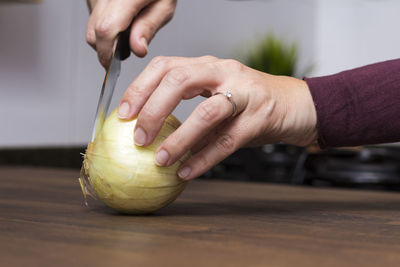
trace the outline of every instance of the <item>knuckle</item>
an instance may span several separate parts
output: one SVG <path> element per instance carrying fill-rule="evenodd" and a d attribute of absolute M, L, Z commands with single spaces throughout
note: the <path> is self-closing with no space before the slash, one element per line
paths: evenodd
<path fill-rule="evenodd" d="M 196 159 L 195 159 L 197 166 L 200 166 L 200 168 L 205 169 L 207 169 L 212 166 L 211 162 L 209 161 L 208 157 L 207 157 L 204 155 L 197 155 Z"/>
<path fill-rule="evenodd" d="M 214 103 L 209 101 L 205 101 L 200 104 L 198 108 L 198 112 L 199 116 L 202 121 L 208 122 L 212 121 L 216 119 L 220 113 L 220 106 Z"/>
<path fill-rule="evenodd" d="M 143 20 L 143 26 L 148 30 L 150 34 L 154 34 L 158 29 L 158 24 L 153 21 L 149 20 L 145 20 L 144 22 Z"/>
<path fill-rule="evenodd" d="M 108 64 L 110 56 L 108 56 L 110 55 L 105 52 L 107 51 L 102 51 L 98 50 L 98 57 L 103 66 L 106 66 Z"/>
<path fill-rule="evenodd" d="M 88 30 L 86 33 L 86 42 L 91 45 L 94 45 L 96 41 L 95 40 L 95 35 L 93 31 Z"/>
<path fill-rule="evenodd" d="M 171 20 L 173 18 L 175 10 L 176 2 L 175 0 L 174 3 L 172 3 L 166 6 L 165 9 L 165 22 L 167 22 Z"/>
<path fill-rule="evenodd" d="M 209 62 L 209 61 L 213 61 L 217 60 L 217 58 L 211 55 L 206 55 L 201 57 L 204 61 Z"/>
<path fill-rule="evenodd" d="M 172 20 L 174 16 L 174 11 L 167 11 L 167 12 L 164 19 L 163 24 L 164 25 Z"/>
<path fill-rule="evenodd" d="M 129 87 L 128 94 L 133 98 L 137 97 L 141 97 L 145 95 L 146 95 L 147 89 L 146 91 L 146 87 L 138 85 L 139 84 L 133 84 Z"/>
<path fill-rule="evenodd" d="M 105 20 L 100 20 L 95 26 L 95 32 L 98 37 L 103 38 L 107 38 L 111 36 L 113 31 L 113 23 L 108 19 L 103 19 Z"/>
<path fill-rule="evenodd" d="M 168 65 L 168 58 L 164 56 L 156 56 L 151 60 L 150 65 L 154 68 L 159 69 L 163 69 L 167 67 Z"/>
<path fill-rule="evenodd" d="M 165 79 L 167 82 L 173 85 L 180 85 L 186 81 L 189 77 L 188 73 L 182 68 L 176 68 L 171 70 L 166 74 Z"/>
<path fill-rule="evenodd" d="M 224 135 L 219 136 L 216 141 L 216 148 L 220 151 L 224 153 L 229 153 L 233 151 L 235 147 L 234 141 L 231 135 L 227 134 L 222 134 Z"/>
<path fill-rule="evenodd" d="M 158 122 L 160 119 L 158 115 L 159 114 L 155 108 L 149 107 L 146 105 L 145 105 L 142 110 L 140 116 L 145 120 L 143 121 Z"/>
<path fill-rule="evenodd" d="M 235 72 L 238 72 L 243 71 L 244 67 L 244 65 L 240 62 L 236 60 L 232 59 L 227 59 L 223 61 L 223 63 L 224 67 L 229 69 Z"/>
<path fill-rule="evenodd" d="M 184 144 L 183 141 L 176 132 L 173 132 L 165 141 L 164 147 L 169 151 L 173 152 L 174 155 L 180 155 L 186 151 L 187 151 L 187 145 L 182 145 Z"/>
<path fill-rule="evenodd" d="M 177 4 L 177 0 L 170 0 L 168 4 L 169 4 L 170 7 L 174 10 Z"/>

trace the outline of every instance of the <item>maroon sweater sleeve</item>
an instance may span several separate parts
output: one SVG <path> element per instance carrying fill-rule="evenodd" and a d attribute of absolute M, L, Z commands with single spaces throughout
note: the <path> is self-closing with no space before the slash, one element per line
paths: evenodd
<path fill-rule="evenodd" d="M 311 92 L 314 102 L 317 114 L 317 120 L 318 140 L 321 148 L 329 147 L 352 146 L 383 143 L 400 141 L 400 59 L 397 59 L 374 64 L 328 76 L 312 78 L 305 78 Z"/>

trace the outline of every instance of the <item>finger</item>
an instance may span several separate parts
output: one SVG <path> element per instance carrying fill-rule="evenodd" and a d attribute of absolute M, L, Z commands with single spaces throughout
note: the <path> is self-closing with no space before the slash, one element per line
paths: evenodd
<path fill-rule="evenodd" d="M 190 152 L 193 154 L 197 153 L 208 145 L 221 131 L 221 129 L 224 129 L 230 123 L 233 118 L 229 118 L 224 121 L 224 122 L 220 124 L 214 129 L 208 133 L 190 148 Z"/>
<path fill-rule="evenodd" d="M 174 68 L 188 65 L 205 63 L 206 62 L 212 62 L 217 61 L 217 58 L 209 56 L 203 56 L 205 57 L 194 58 L 172 57 L 156 57 L 151 61 L 137 78 L 129 85 L 120 102 L 118 113 L 120 118 L 128 120 L 133 119 L 139 112 L 152 93 L 156 89 L 167 72 Z"/>
<path fill-rule="evenodd" d="M 233 118 L 229 118 L 227 119 L 212 130 L 209 132 L 202 138 L 190 148 L 191 153 L 193 154 L 197 153 L 208 145 L 221 131 L 221 129 L 224 129 L 230 123 Z"/>
<path fill-rule="evenodd" d="M 211 132 L 226 119 L 230 117 L 232 113 L 232 104 L 222 95 L 215 95 L 199 104 L 187 120 L 160 145 L 156 152 L 155 159 L 156 164 L 160 166 L 169 166 L 173 164 L 195 145 L 202 140 L 205 136 Z"/>
<path fill-rule="evenodd" d="M 89 45 L 94 49 L 96 50 L 96 39 L 95 26 L 99 17 L 100 14 L 102 13 L 106 6 L 106 0 L 100 0 L 91 6 L 93 9 L 89 18 L 89 19 L 86 32 L 86 40 Z"/>
<path fill-rule="evenodd" d="M 92 13 L 93 10 L 95 6 L 98 1 L 99 0 L 86 0 L 86 3 L 90 13 Z"/>
<path fill-rule="evenodd" d="M 135 19 L 131 28 L 130 41 L 131 50 L 139 57 L 143 57 L 147 54 L 148 50 L 148 45 L 158 30 L 171 20 L 173 16 L 176 4 L 176 0 L 169 0 L 167 1 L 158 1 L 154 2 L 141 11 L 139 15 Z"/>
<path fill-rule="evenodd" d="M 139 113 L 135 129 L 135 144 L 145 146 L 151 144 L 156 136 L 168 115 L 172 112 L 183 98 L 187 99 L 200 94 L 206 89 L 211 91 L 218 87 L 224 79 L 221 72 L 213 63 L 205 63 L 175 68 L 168 72 L 162 80 L 157 88 L 150 97 Z"/>
<path fill-rule="evenodd" d="M 104 67 L 108 67 L 112 52 L 113 48 L 117 35 L 121 32 L 128 28 L 134 18 L 142 8 L 152 1 L 146 0 L 130 1 L 132 0 L 116 0 L 108 2 L 106 7 L 101 14 L 98 19 L 95 26 L 96 40 L 96 46 L 98 54 L 99 60 Z"/>
<path fill-rule="evenodd" d="M 208 133 L 195 144 L 191 147 L 190 151 L 192 154 L 196 154 L 197 153 L 208 145 L 213 138 L 216 134 L 215 131 L 212 131 Z"/>
<path fill-rule="evenodd" d="M 195 154 L 181 166 L 177 173 L 180 178 L 186 180 L 194 179 L 207 171 L 217 164 L 230 155 L 243 145 L 243 138 L 241 134 L 240 128 L 233 126 L 232 128 L 235 130 L 226 131 L 218 135 L 203 149 L 199 152 Z"/>

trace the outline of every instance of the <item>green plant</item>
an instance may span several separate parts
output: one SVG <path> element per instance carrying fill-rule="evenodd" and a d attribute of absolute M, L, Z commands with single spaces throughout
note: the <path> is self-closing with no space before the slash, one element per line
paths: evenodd
<path fill-rule="evenodd" d="M 297 45 L 294 43 L 287 45 L 282 40 L 278 39 L 272 34 L 268 34 L 265 38 L 255 45 L 245 57 L 243 62 L 248 66 L 257 70 L 275 75 L 296 76 L 296 66 L 298 59 Z"/>

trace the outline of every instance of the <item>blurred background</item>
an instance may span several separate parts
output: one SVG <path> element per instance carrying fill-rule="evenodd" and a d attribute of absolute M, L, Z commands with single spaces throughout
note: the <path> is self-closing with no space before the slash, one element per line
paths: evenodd
<path fill-rule="evenodd" d="M 190 56 L 212 55 L 223 58 L 235 58 L 253 67 L 277 74 L 311 77 L 330 74 L 371 63 L 400 57 L 400 36 L 397 31 L 400 20 L 400 2 L 395 0 L 271 0 L 267 1 L 183 0 L 179 2 L 174 19 L 155 37 L 150 46 L 150 52 L 146 58 L 140 59 L 133 56 L 123 63 L 122 71 L 111 107 L 116 107 L 125 89 L 155 55 Z M 33 1 L 0 1 L 0 164 L 80 168 L 81 155 L 90 139 L 97 102 L 104 75 L 104 71 L 98 62 L 95 52 L 86 44 L 85 37 L 86 26 L 89 16 L 85 1 L 48 0 L 37 3 L 24 3 Z M 258 148 L 242 149 L 206 174 L 205 178 L 302 184 L 320 186 L 338 186 L 395 189 L 400 185 L 400 171 L 398 165 L 400 154 L 397 144 L 320 151 L 317 147 L 300 148 L 278 144 Z M 174 113 L 180 120 L 184 120 L 202 99 L 197 98 L 182 103 Z"/>

